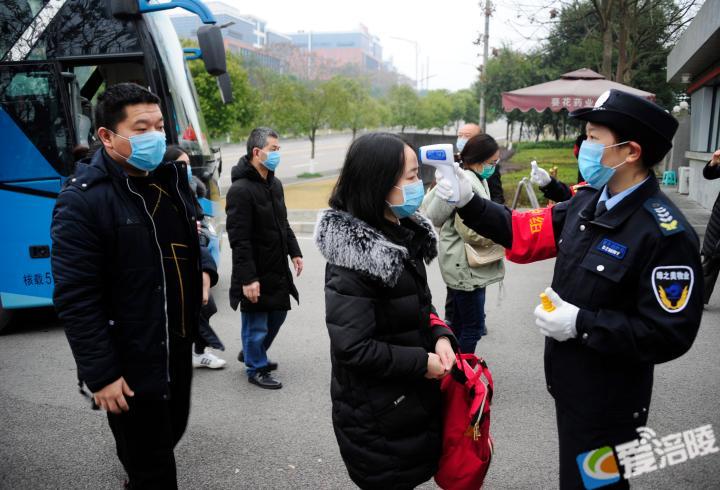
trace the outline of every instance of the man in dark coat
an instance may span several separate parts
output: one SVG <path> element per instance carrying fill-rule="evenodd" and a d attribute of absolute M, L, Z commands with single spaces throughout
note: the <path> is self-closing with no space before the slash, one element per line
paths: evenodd
<path fill-rule="evenodd" d="M 230 292 L 230 303 L 234 310 L 240 305 L 242 314 L 242 337 L 243 349 L 238 359 L 245 362 L 249 382 L 266 389 L 278 389 L 283 386 L 269 372 L 277 368 L 277 364 L 268 361 L 267 352 L 284 321 L 290 306 L 290 295 L 299 301 L 299 296 L 288 263 L 288 255 L 291 259 L 297 276 L 301 273 L 303 266 L 302 254 L 295 236 L 288 223 L 282 183 L 275 177 L 274 172 L 280 162 L 279 137 L 272 129 L 263 127 L 252 130 L 247 143 L 247 153 L 232 170 L 232 185 L 226 197 L 227 232 L 232 249 L 233 265 Z"/>
<path fill-rule="evenodd" d="M 97 134 L 103 146 L 89 161 L 80 162 L 57 199 L 52 222 L 52 268 L 55 282 L 54 303 L 65 330 L 77 365 L 79 381 L 92 391 L 95 404 L 108 412 L 109 423 L 116 441 L 118 456 L 129 477 L 128 488 L 177 488 L 173 449 L 185 430 L 189 413 L 191 374 L 191 349 L 202 303 L 207 301 L 210 285 L 217 280 L 215 265 L 207 249 L 200 247 L 186 165 L 179 162 L 161 163 L 165 149 L 163 118 L 157 97 L 138 85 L 126 83 L 112 86 L 100 97 L 96 110 Z"/>
<path fill-rule="evenodd" d="M 703 259 L 702 264 L 703 269 L 705 290 L 704 297 L 704 305 L 708 304 L 712 295 L 720 270 L 720 193 L 714 204 L 710 219 L 706 230 L 706 234 L 703 241 L 702 252 Z M 720 178 L 720 149 L 713 154 L 711 161 L 703 168 L 703 175 L 706 179 L 711 180 Z"/>

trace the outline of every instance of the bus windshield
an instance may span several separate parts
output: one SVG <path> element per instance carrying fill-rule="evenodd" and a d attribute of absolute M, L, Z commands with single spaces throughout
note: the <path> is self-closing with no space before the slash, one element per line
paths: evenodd
<path fill-rule="evenodd" d="M 174 112 L 176 129 L 179 144 L 191 155 L 210 155 L 210 148 L 205 136 L 207 132 L 197 104 L 191 77 L 185 63 L 183 51 L 171 22 L 163 12 L 145 14 L 146 23 L 156 43 L 156 47 L 165 72 Z"/>

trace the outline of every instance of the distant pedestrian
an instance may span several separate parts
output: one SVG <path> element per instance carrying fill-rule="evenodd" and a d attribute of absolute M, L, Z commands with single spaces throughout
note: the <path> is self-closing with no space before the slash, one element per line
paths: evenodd
<path fill-rule="evenodd" d="M 505 199 L 501 176 L 501 165 L 498 161 L 495 171 L 487 178 L 487 183 L 491 200 L 500 204 L 505 204 Z M 478 124 L 468 123 L 460 127 L 458 131 L 458 137 L 456 143 L 457 152 L 461 154 L 466 143 L 473 137 L 483 134 L 482 130 Z"/>
<path fill-rule="evenodd" d="M 714 204 L 713 208 L 704 239 L 702 249 L 703 262 L 702 263 L 704 278 L 705 289 L 704 294 L 704 305 L 708 304 L 712 295 L 720 270 L 720 193 Z M 703 175 L 706 179 L 711 180 L 720 178 L 720 149 L 713 154 L 712 158 L 703 169 Z"/>
<path fill-rule="evenodd" d="M 270 374 L 279 366 L 268 360 L 267 353 L 286 318 L 290 306 L 290 295 L 299 301 L 299 295 L 287 262 L 290 257 L 297 276 L 301 274 L 303 267 L 302 255 L 296 238 L 288 222 L 282 184 L 275 176 L 275 171 L 280 162 L 280 147 L 278 134 L 270 128 L 260 127 L 252 131 L 247 142 L 247 153 L 231 170 L 232 183 L 226 198 L 227 231 L 232 251 L 233 264 L 230 291 L 230 302 L 233 309 L 241 308 L 241 329 L 243 349 L 237 359 L 245 363 L 249 382 L 262 388 L 271 389 L 281 389 L 283 384 Z"/>
<path fill-rule="evenodd" d="M 504 259 L 504 248 L 474 232 L 462 224 L 454 207 L 436 196 L 436 188 L 428 193 L 423 202 L 423 211 L 434 225 L 440 229 L 439 260 L 441 274 L 448 289 L 449 300 L 451 304 L 451 325 L 463 353 L 475 353 L 477 342 L 487 333 L 485 307 L 486 287 L 503 280 L 505 274 Z M 464 172 L 472 184 L 474 192 L 486 199 L 491 199 L 487 181 L 496 171 L 500 150 L 496 141 L 490 135 L 482 134 L 473 137 L 465 144 L 461 153 Z M 480 253 L 482 264 L 468 260 L 468 247 L 475 253 Z"/>
<path fill-rule="evenodd" d="M 186 164 L 179 162 L 162 162 L 166 144 L 163 118 L 158 97 L 136 84 L 123 83 L 110 86 L 98 99 L 94 118 L 102 147 L 87 161 L 79 162 L 57 198 L 52 221 L 52 267 L 55 286 L 53 299 L 77 364 L 79 381 L 90 389 L 95 403 L 106 412 L 116 442 L 117 454 L 128 475 L 128 489 L 177 489 L 174 448 L 185 431 L 189 413 L 192 370 L 191 351 L 202 303 L 207 301 L 211 284 L 217 281 L 216 267 L 207 249 L 200 246 L 192 195 L 188 184 Z"/>
<path fill-rule="evenodd" d="M 437 256 L 437 237 L 430 222 L 416 212 L 422 202 L 423 190 L 416 153 L 397 136 L 383 133 L 363 135 L 352 143 L 329 203 L 332 209 L 321 214 L 315 233 L 316 244 L 327 261 L 325 276 L 326 324 L 329 332 L 332 367 L 331 391 L 333 424 L 342 457 L 352 480 L 363 489 L 410 489 L 430 479 L 436 472 L 441 452 L 441 396 L 439 380 L 453 367 L 455 339 L 452 333 L 435 314 L 424 266 Z"/>
<path fill-rule="evenodd" d="M 203 305 L 200 312 L 199 325 L 196 337 L 194 341 L 193 358 L 193 366 L 199 368 L 222 369 L 227 362 L 215 355 L 210 349 L 225 351 L 224 345 L 210 325 L 210 319 L 217 311 L 217 307 L 211 291 L 210 291 L 207 303 Z M 165 153 L 163 161 L 179 161 L 187 164 L 189 184 L 194 196 L 199 237 L 202 246 L 209 247 L 210 241 L 208 226 L 202 208 L 196 198 L 205 197 L 206 187 L 200 179 L 192 174 L 189 155 L 177 145 L 169 145 Z"/>

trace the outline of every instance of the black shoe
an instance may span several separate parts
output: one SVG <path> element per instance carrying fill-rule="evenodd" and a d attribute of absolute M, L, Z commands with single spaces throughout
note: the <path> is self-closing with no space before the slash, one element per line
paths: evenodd
<path fill-rule="evenodd" d="M 278 389 L 282 388 L 282 383 L 273 378 L 271 374 L 267 371 L 257 371 L 254 375 L 249 377 L 248 380 L 249 382 L 258 386 L 265 389 Z"/>
<path fill-rule="evenodd" d="M 278 369 L 278 363 L 268 361 L 266 368 L 269 371 L 273 371 Z M 237 358 L 239 362 L 244 363 L 244 352 L 241 350 L 239 353 Z"/>

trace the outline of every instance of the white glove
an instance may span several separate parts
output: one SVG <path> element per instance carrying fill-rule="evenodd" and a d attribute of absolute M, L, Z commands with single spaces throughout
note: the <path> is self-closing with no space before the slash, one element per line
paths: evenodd
<path fill-rule="evenodd" d="M 547 185 L 551 182 L 551 178 L 548 172 L 542 168 L 540 168 L 534 159 L 531 163 L 531 167 L 532 167 L 530 175 L 530 181 L 540 187 L 543 187 Z"/>
<path fill-rule="evenodd" d="M 458 181 L 459 193 L 459 200 L 455 203 L 448 203 L 458 208 L 464 207 L 472 199 L 473 195 L 472 185 L 462 169 L 460 169 L 459 165 L 456 161 L 454 164 L 454 170 Z M 436 184 L 436 194 L 441 200 L 449 201 L 452 197 L 452 183 L 445 179 L 440 171 L 436 170 L 435 172 Z"/>
<path fill-rule="evenodd" d="M 553 338 L 561 342 L 577 336 L 576 326 L 576 322 L 579 311 L 578 307 L 566 302 L 551 288 L 546 288 L 545 293 L 552 302 L 556 308 L 551 312 L 546 311 L 541 304 L 536 307 L 534 314 L 536 318 L 535 322 L 543 335 Z"/>

